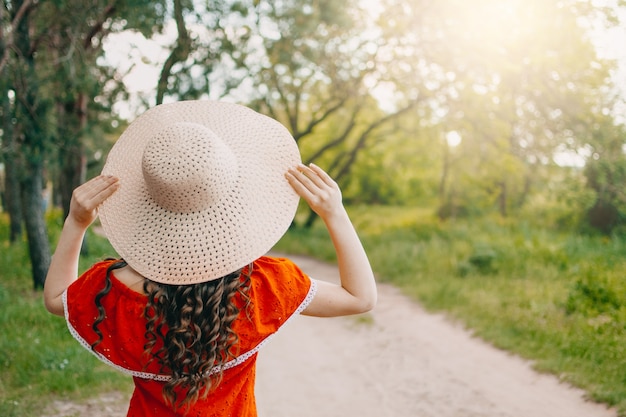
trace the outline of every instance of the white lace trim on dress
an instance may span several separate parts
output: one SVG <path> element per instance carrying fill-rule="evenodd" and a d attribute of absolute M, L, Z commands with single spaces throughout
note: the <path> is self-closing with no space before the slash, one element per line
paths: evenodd
<path fill-rule="evenodd" d="M 122 372 L 138 378 L 160 381 L 167 381 L 171 379 L 171 376 L 167 375 L 136 371 L 128 369 L 114 363 L 104 355 L 93 350 L 90 345 L 78 332 L 71 324 L 69 318 L 69 312 L 67 302 L 67 288 L 62 295 L 62 300 L 64 308 L 64 314 L 68 328 L 72 336 L 86 349 L 103 362 L 112 367 Z M 317 290 L 317 285 L 315 281 L 311 279 L 311 284 L 308 292 L 305 298 L 294 312 L 283 324 L 277 331 L 264 339 L 257 346 L 234 359 L 226 363 L 220 367 L 214 367 L 209 371 L 209 375 L 235 367 L 243 363 L 255 355 L 264 346 L 272 339 L 274 335 L 296 316 L 304 311 L 313 299 Z"/>

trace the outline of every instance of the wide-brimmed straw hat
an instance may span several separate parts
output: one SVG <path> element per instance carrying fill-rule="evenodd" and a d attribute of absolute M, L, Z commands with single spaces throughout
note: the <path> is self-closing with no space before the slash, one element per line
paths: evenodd
<path fill-rule="evenodd" d="M 183 101 L 156 106 L 139 116 L 122 134 L 109 153 L 103 172 L 120 178 L 120 189 L 99 207 L 99 215 L 105 234 L 118 254 L 135 270 L 148 279 L 165 284 L 185 285 L 214 280 L 237 270 L 265 254 L 283 235 L 293 220 L 299 199 L 285 178 L 286 171 L 300 162 L 300 155 L 294 139 L 285 127 L 277 121 L 241 105 L 212 101 Z"/>

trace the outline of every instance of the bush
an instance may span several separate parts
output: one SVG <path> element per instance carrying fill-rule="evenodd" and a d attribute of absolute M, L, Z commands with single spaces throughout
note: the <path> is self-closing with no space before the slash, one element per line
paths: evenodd
<path fill-rule="evenodd" d="M 605 277 L 599 276 L 588 270 L 583 278 L 579 278 L 575 281 L 570 290 L 565 305 L 565 309 L 568 314 L 578 313 L 586 317 L 594 317 L 601 314 L 615 314 L 621 307 L 626 306 L 625 300 L 620 297 L 618 291 L 617 286 L 608 281 Z"/>

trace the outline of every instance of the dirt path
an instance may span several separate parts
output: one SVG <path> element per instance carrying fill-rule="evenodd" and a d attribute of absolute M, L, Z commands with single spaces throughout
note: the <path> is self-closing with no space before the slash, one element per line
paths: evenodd
<path fill-rule="evenodd" d="M 616 417 L 616 412 L 585 400 L 583 392 L 563 384 L 555 377 L 536 373 L 527 362 L 487 345 L 440 315 L 429 314 L 390 286 L 380 285 L 379 303 L 374 312 L 364 316 L 329 319 L 298 317 L 281 331 L 259 354 L 257 382 L 257 399 L 260 417 L 344 417 L 349 416 L 374 417 Z M 48 411 L 50 416 L 69 417 L 121 417 L 125 415 L 127 395 L 112 393 L 82 404 L 55 402 Z M 308 258 L 290 257 L 314 278 L 336 280 L 337 272 L 335 267 Z"/>

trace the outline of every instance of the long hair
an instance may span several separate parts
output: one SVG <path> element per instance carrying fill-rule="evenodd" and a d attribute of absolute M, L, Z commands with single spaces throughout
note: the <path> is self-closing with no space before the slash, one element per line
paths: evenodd
<path fill-rule="evenodd" d="M 237 355 L 238 335 L 233 331 L 232 324 L 241 312 L 235 301 L 238 295 L 241 297 L 243 309 L 247 310 L 250 303 L 248 294 L 252 264 L 247 269 L 236 271 L 221 278 L 208 282 L 190 285 L 166 285 L 145 279 L 143 287 L 148 300 L 144 311 L 146 326 L 144 352 L 148 357 L 148 364 L 155 361 L 159 364 L 161 373 L 170 374 L 171 378 L 163 387 L 164 400 L 174 409 L 190 406 L 200 398 L 206 398 L 210 390 L 221 383 L 223 375 L 223 366 Z M 92 350 L 102 339 L 102 333 L 96 328 L 104 319 L 105 312 L 101 304 L 101 298 L 111 290 L 110 272 L 127 265 L 123 260 L 110 265 L 106 273 L 105 286 L 94 299 L 100 314 L 93 326 L 100 339 L 92 345 Z"/>

